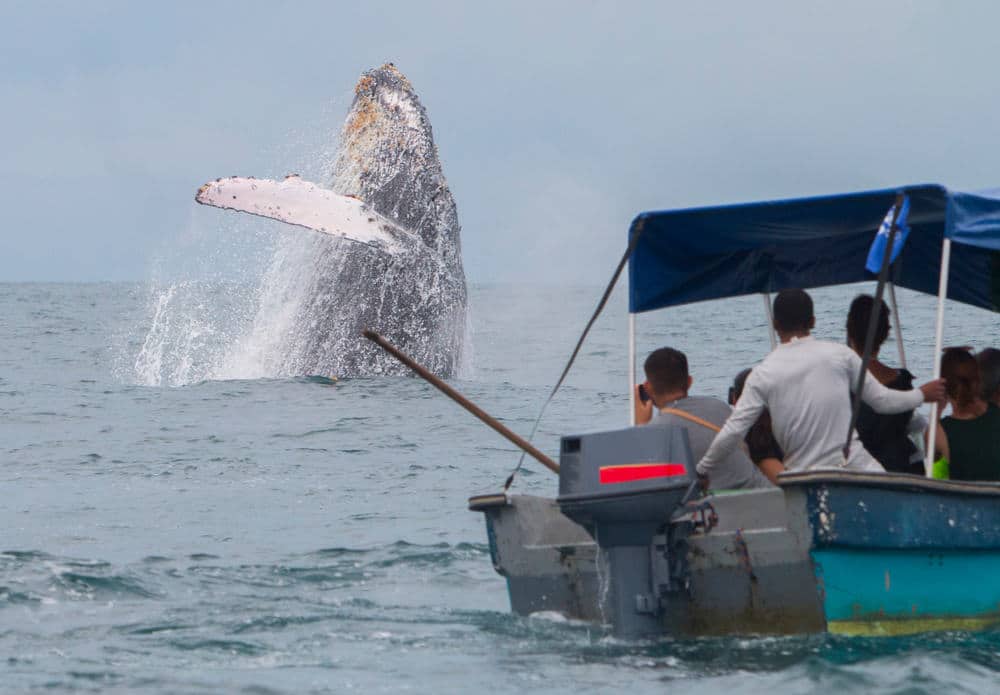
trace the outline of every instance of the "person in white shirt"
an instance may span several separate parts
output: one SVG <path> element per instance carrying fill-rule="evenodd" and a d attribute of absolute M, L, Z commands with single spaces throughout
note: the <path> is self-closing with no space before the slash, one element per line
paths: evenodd
<path fill-rule="evenodd" d="M 784 453 L 783 465 L 788 472 L 823 469 L 845 469 L 882 472 L 883 468 L 864 448 L 853 431 L 849 457 L 845 460 L 843 450 L 851 418 L 851 393 L 855 387 L 862 360 L 848 346 L 814 339 L 810 334 L 815 324 L 812 300 L 804 290 L 783 290 L 776 296 L 773 306 L 773 322 L 781 344 L 753 369 L 734 410 L 697 465 L 697 472 L 705 488 L 716 466 L 737 446 L 765 408 L 770 411 L 774 436 Z M 942 401 L 945 391 L 944 380 L 938 379 L 910 391 L 889 390 L 873 378 L 866 378 L 861 399 L 878 413 L 896 413 L 914 409 L 924 402 Z"/>

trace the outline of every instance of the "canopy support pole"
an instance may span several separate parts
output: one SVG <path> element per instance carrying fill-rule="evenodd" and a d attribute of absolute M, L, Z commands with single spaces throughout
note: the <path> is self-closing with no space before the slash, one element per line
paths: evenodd
<path fill-rule="evenodd" d="M 772 352 L 777 346 L 777 339 L 774 326 L 773 314 L 770 296 L 770 292 L 766 292 L 761 294 L 764 302 L 767 319 L 767 326 Z"/>
<path fill-rule="evenodd" d="M 886 246 L 882 255 L 872 313 L 869 318 L 857 381 L 852 396 L 852 414 L 843 450 L 843 465 L 846 466 L 850 460 L 850 451 L 863 399 L 865 381 L 874 353 L 875 334 L 880 313 L 882 309 L 885 286 L 888 283 L 892 251 L 895 244 L 896 236 L 899 231 L 897 224 L 905 199 L 905 193 L 899 192 L 894 203 Z"/>
<path fill-rule="evenodd" d="M 939 281 L 935 350 L 933 357 L 933 379 L 936 380 L 940 378 L 941 353 L 943 349 L 944 308 L 948 285 L 949 273 L 951 240 L 945 237 L 942 247 L 941 266 Z M 934 402 L 931 406 L 931 412 L 925 464 L 925 475 L 929 478 L 933 477 L 933 466 L 939 413 L 938 403 Z"/>
<path fill-rule="evenodd" d="M 636 369 L 636 347 L 635 332 L 636 322 L 634 313 L 628 312 L 628 349 L 629 357 L 628 369 L 629 417 L 630 426 L 636 426 L 635 413 L 636 404 L 635 399 Z"/>
<path fill-rule="evenodd" d="M 890 282 L 889 285 L 889 301 L 892 302 L 892 314 L 893 324 L 896 328 L 896 346 L 899 350 L 899 366 L 906 370 L 906 351 L 903 347 L 903 326 L 902 319 L 899 318 L 899 306 L 896 302 L 896 285 Z"/>

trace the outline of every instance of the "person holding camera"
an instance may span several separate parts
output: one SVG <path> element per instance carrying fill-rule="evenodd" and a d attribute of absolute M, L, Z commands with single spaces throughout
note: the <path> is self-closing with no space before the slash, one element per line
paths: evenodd
<path fill-rule="evenodd" d="M 701 458 L 729 416 L 731 407 L 715 397 L 688 395 L 693 380 L 688 371 L 687 359 L 684 352 L 668 347 L 653 351 L 644 362 L 645 382 L 636 386 L 636 424 L 641 425 L 673 425 L 683 427 L 687 432 L 692 455 L 695 462 Z M 713 470 L 710 489 L 739 489 L 772 487 L 770 483 L 742 449 L 736 448 L 723 458 Z"/>

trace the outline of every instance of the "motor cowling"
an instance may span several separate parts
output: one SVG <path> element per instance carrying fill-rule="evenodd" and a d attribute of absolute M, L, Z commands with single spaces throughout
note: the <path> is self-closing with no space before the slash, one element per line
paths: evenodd
<path fill-rule="evenodd" d="M 669 585 L 673 578 L 663 575 L 663 568 L 670 566 L 670 519 L 681 505 L 694 477 L 694 465 L 686 431 L 681 427 L 668 425 L 636 428 L 563 437 L 561 442 L 559 495 L 557 501 L 564 514 L 587 529 L 599 546 L 603 575 L 608 583 L 607 591 L 602 593 L 602 613 L 612 624 L 616 634 L 625 636 L 662 633 L 661 617 L 665 583 Z"/>

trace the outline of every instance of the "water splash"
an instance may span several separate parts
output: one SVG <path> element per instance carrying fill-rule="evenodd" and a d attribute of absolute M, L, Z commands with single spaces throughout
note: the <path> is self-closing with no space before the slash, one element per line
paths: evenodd
<path fill-rule="evenodd" d="M 609 605 L 610 578 L 611 574 L 610 565 L 610 559 L 599 543 L 596 544 L 596 565 L 598 584 L 598 607 L 602 625 L 610 625 L 611 622 L 607 614 L 607 609 Z M 596 542 L 599 530 L 596 526 L 594 532 Z"/>
<path fill-rule="evenodd" d="M 220 379 L 244 379 L 293 376 L 304 374 L 294 360 L 289 360 L 289 356 L 297 354 L 295 347 L 303 331 L 310 328 L 304 324 L 302 313 L 315 277 L 307 270 L 312 267 L 309 261 L 314 255 L 313 248 L 326 240 L 307 235 L 283 234 L 277 246 L 272 262 L 264 274 L 257 290 L 256 312 L 246 332 L 235 340 L 223 356 L 212 378 Z"/>

